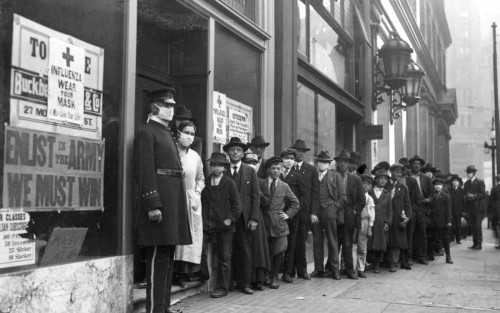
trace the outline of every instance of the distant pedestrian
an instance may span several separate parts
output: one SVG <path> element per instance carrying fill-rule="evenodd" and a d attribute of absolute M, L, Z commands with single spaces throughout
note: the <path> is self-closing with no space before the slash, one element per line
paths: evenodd
<path fill-rule="evenodd" d="M 477 170 L 473 164 L 467 167 L 466 171 L 468 179 L 464 185 L 464 192 L 465 210 L 468 217 L 467 220 L 472 231 L 473 241 L 473 245 L 468 248 L 476 250 L 482 250 L 482 222 L 485 214 L 484 201 L 486 194 L 484 181 L 476 177 Z"/>
<path fill-rule="evenodd" d="M 462 187 L 462 179 L 457 175 L 452 175 L 451 179 L 452 185 L 448 190 L 451 199 L 452 217 L 452 235 L 451 240 L 455 239 L 457 244 L 461 244 L 461 239 L 462 235 L 461 230 L 461 221 L 464 211 L 464 191 Z"/>
<path fill-rule="evenodd" d="M 429 229 L 430 238 L 429 242 L 431 246 L 428 250 L 428 259 L 433 262 L 435 247 L 441 240 L 446 254 L 446 263 L 452 264 L 449 241 L 449 229 L 451 228 L 452 224 L 451 202 L 449 194 L 443 190 L 444 181 L 440 178 L 434 178 L 433 183 L 435 191 L 431 201 L 431 221 Z"/>

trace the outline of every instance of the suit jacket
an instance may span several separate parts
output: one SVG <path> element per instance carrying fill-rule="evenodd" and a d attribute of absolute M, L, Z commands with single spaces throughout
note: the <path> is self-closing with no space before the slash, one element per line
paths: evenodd
<path fill-rule="evenodd" d="M 280 175 L 279 179 L 287 184 L 298 199 L 300 203 L 300 207 L 299 212 L 308 204 L 306 203 L 308 199 L 306 195 L 306 188 L 302 179 L 302 175 L 294 171 L 290 170 L 286 177 L 284 178 L 283 179 L 283 174 Z"/>
<path fill-rule="evenodd" d="M 347 200 L 345 210 L 351 210 L 355 214 L 360 215 L 366 203 L 365 195 L 362 183 L 361 178 L 355 175 L 349 173 L 347 174 L 346 195 Z"/>
<path fill-rule="evenodd" d="M 419 174 L 420 180 L 420 184 L 422 195 L 424 199 L 431 199 L 432 195 L 433 195 L 434 191 L 432 183 L 432 179 L 426 175 L 422 173 Z M 418 181 L 417 184 L 418 186 Z"/>
<path fill-rule="evenodd" d="M 268 177 L 267 170 L 265 166 L 265 163 L 266 161 L 263 157 L 260 162 L 260 166 L 257 172 L 257 174 L 258 178 L 262 179 L 266 179 Z"/>
<path fill-rule="evenodd" d="M 328 189 L 328 195 L 334 202 L 333 208 L 337 211 L 338 217 L 338 222 L 343 223 L 343 211 L 345 208 L 346 200 L 347 202 L 345 187 L 342 177 L 336 172 L 331 170 L 327 170 L 323 178 L 324 181 L 326 178 Z M 321 209 L 318 202 L 318 208 L 310 213 L 319 216 Z M 318 179 L 318 185 L 319 183 L 319 177 Z M 319 196 L 318 201 L 319 203 Z"/>
<path fill-rule="evenodd" d="M 412 208 L 412 212 L 414 211 L 418 211 L 420 206 L 422 205 L 422 202 L 423 198 L 421 190 L 418 185 L 418 183 L 416 179 L 412 177 L 405 177 L 402 181 L 403 184 L 407 187 Z M 411 214 L 407 216 L 411 218 Z"/>
<path fill-rule="evenodd" d="M 450 197 L 448 193 L 443 191 L 439 193 L 435 193 L 431 200 L 432 209 L 431 210 L 431 224 L 430 222 L 431 227 L 440 228 L 444 228 L 447 224 L 452 222 L 451 203 Z"/>
<path fill-rule="evenodd" d="M 241 215 L 244 220 L 245 225 L 252 219 L 258 222 L 258 217 L 260 204 L 259 181 L 256 173 L 254 169 L 246 164 L 242 163 L 238 174 L 236 177 L 235 181 L 240 197 L 242 208 L 242 213 Z"/>
<path fill-rule="evenodd" d="M 464 183 L 465 209 L 467 213 L 484 213 L 484 199 L 486 198 L 485 187 L 484 181 L 479 179 L 476 177 L 472 183 L 469 179 Z M 467 194 L 470 193 L 474 195 L 474 199 L 467 199 Z"/>
<path fill-rule="evenodd" d="M 302 176 L 302 180 L 305 187 L 304 204 L 301 208 L 299 212 L 299 220 L 306 223 L 310 223 L 310 215 L 314 212 L 319 212 L 319 181 L 317 168 L 303 161 L 302 166 L 299 170 L 299 174 Z M 294 172 L 296 167 L 293 167 Z"/>
<path fill-rule="evenodd" d="M 462 216 L 464 209 L 464 195 L 465 195 L 464 191 L 462 187 L 458 187 L 456 190 L 452 187 L 448 189 L 448 190 L 451 200 L 451 207 L 453 215 L 458 216 Z"/>
<path fill-rule="evenodd" d="M 267 232 L 270 237 L 280 237 L 287 236 L 289 232 L 288 224 L 286 220 L 281 220 L 279 213 L 282 212 L 286 213 L 289 217 L 290 220 L 296 215 L 299 210 L 300 205 L 299 201 L 287 184 L 278 179 L 276 189 L 273 195 L 271 196 L 269 191 L 269 183 L 266 178 L 264 186 L 262 187 L 267 189 L 264 193 L 269 193 L 270 196 L 269 201 L 269 205 L 264 215 L 264 218 Z"/>

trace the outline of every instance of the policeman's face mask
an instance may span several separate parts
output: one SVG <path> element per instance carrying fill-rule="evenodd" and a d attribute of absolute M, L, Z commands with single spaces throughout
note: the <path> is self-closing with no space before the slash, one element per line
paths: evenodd
<path fill-rule="evenodd" d="M 173 118 L 174 113 L 174 109 L 173 106 L 162 107 L 158 106 L 155 102 L 154 106 L 158 109 L 157 117 L 165 121 L 171 121 Z"/>

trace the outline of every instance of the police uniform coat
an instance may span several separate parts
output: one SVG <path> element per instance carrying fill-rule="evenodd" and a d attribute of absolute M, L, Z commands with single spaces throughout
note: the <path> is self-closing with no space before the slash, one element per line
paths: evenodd
<path fill-rule="evenodd" d="M 192 239 L 189 224 L 188 214 L 186 209 L 187 205 L 184 181 L 181 175 L 157 175 L 157 169 L 178 171 L 175 173 L 182 173 L 182 167 L 174 137 L 169 128 L 151 119 L 139 132 L 135 146 L 135 174 L 140 193 L 140 205 L 137 211 L 135 220 L 137 244 L 141 246 L 170 245 L 187 245 L 192 244 Z M 155 209 L 160 209 L 162 213 L 162 223 L 148 221 L 148 212 Z"/>

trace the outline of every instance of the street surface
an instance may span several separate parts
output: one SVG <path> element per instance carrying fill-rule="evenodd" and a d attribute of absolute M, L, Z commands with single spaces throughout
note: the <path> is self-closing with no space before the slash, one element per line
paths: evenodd
<path fill-rule="evenodd" d="M 459 312 L 464 313 L 477 312 L 500 311 L 500 249 L 494 248 L 491 230 L 483 228 L 483 249 L 479 251 L 469 250 L 471 244 L 471 237 L 463 240 L 461 245 L 452 244 L 451 253 L 454 264 L 445 264 L 445 256 L 439 256 L 427 265 L 414 264 L 412 270 L 399 270 L 395 273 L 389 273 L 385 268 L 380 275 L 367 272 L 367 279 L 351 280 L 343 277 L 339 282 L 329 278 L 313 278 L 310 282 L 295 278 L 291 285 L 280 281 L 280 287 L 277 291 L 265 287 L 264 291 L 257 291 L 252 295 L 245 295 L 238 290 L 229 293 L 227 297 L 213 300 L 207 293 L 203 293 L 176 304 L 173 308 L 181 308 L 184 313 L 233 312 L 264 312 L 268 313 L 283 312 L 299 312 L 303 313 L 316 312 L 427 312 L 433 313 L 440 312 Z M 309 272 L 313 271 L 312 264 L 309 264 Z"/>

